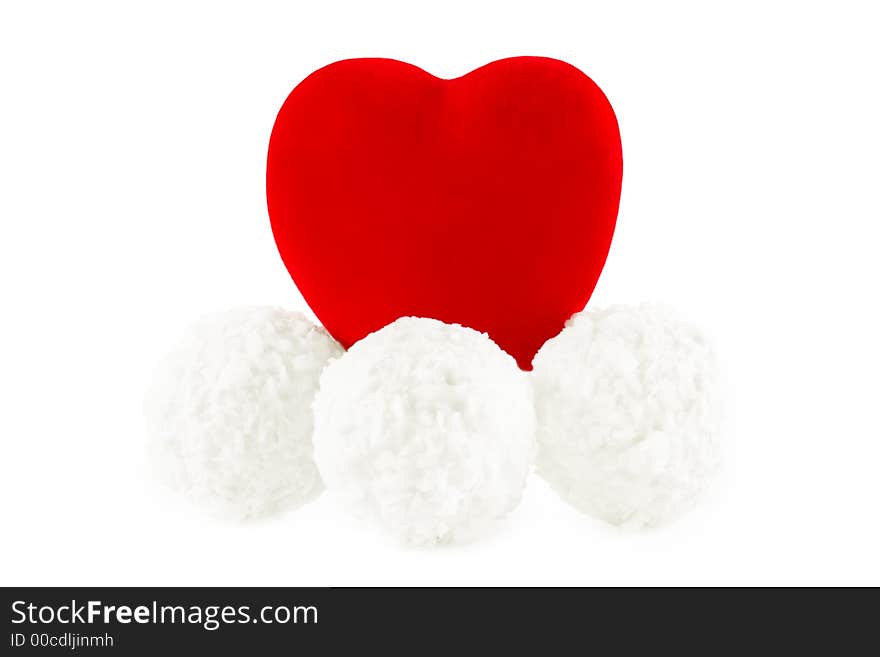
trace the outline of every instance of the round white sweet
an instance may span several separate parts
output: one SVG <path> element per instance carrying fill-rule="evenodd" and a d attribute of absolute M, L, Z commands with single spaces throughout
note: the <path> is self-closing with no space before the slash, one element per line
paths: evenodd
<path fill-rule="evenodd" d="M 174 487 L 217 514 L 241 520 L 299 506 L 319 494 L 322 486 L 313 458 L 311 406 L 321 372 L 330 358 L 343 352 L 340 346 L 323 330 L 298 313 L 260 307 L 243 308 L 211 315 L 197 322 L 159 366 L 145 403 L 151 457 L 161 477 Z"/>
<path fill-rule="evenodd" d="M 355 344 L 324 371 L 315 401 L 315 457 L 324 482 L 354 513 L 371 519 L 407 544 L 424 545 L 469 540 L 518 504 L 534 457 L 534 409 L 529 378 L 487 335 L 456 325 L 448 325 L 433 319 L 401 318 Z"/>
<path fill-rule="evenodd" d="M 696 330 L 663 307 L 644 305 L 583 312 L 572 317 L 558 336 L 548 341 L 534 358 L 533 368 L 539 447 L 537 470 L 563 498 L 580 510 L 614 524 L 635 527 L 660 525 L 686 510 L 709 481 L 718 464 L 718 405 L 716 365 L 708 344 Z"/>

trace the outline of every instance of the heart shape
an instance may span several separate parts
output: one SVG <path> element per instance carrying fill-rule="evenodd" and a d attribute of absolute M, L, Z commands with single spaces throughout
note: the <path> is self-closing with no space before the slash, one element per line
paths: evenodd
<path fill-rule="evenodd" d="M 346 347 L 402 316 L 429 317 L 485 331 L 526 370 L 538 348 L 561 330 L 568 317 L 584 308 L 600 275 L 610 246 L 620 199 L 622 156 L 617 120 L 607 98 L 593 81 L 572 65 L 549 58 L 518 57 L 496 61 L 454 80 L 439 79 L 414 66 L 390 59 L 353 59 L 335 63 L 313 72 L 292 91 L 280 110 L 271 135 L 267 163 L 267 199 L 272 228 L 281 257 L 301 293 L 327 330 Z"/>

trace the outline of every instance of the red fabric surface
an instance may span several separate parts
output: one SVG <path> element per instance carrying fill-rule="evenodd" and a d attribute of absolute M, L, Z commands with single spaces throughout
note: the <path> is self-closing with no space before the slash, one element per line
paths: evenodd
<path fill-rule="evenodd" d="M 548 58 L 520 57 L 493 62 L 455 80 L 439 79 L 411 65 L 388 59 L 347 59 L 315 71 L 295 88 L 280 109 L 270 140 L 267 165 L 267 198 L 272 227 L 281 257 L 306 301 L 330 333 L 346 347 L 403 315 L 430 317 L 485 331 L 526 370 L 543 342 L 559 332 L 568 316 L 584 308 L 601 272 L 610 245 L 618 209 L 622 172 L 621 145 L 616 117 L 605 95 L 587 76 L 569 64 Z"/>

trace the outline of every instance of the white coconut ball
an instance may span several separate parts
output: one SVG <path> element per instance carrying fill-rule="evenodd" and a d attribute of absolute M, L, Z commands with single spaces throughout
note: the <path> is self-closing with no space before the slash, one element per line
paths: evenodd
<path fill-rule="evenodd" d="M 712 352 L 699 332 L 665 308 L 648 305 L 583 312 L 572 317 L 558 336 L 548 341 L 535 356 L 533 367 L 539 447 L 537 470 L 563 498 L 580 510 L 614 524 L 635 527 L 660 525 L 686 510 L 708 483 L 718 464 L 718 404 L 716 368 Z"/>
<path fill-rule="evenodd" d="M 402 318 L 359 341 L 324 371 L 315 401 L 315 457 L 324 482 L 356 514 L 373 520 L 407 544 L 423 545 L 470 540 L 518 505 L 534 455 L 534 409 L 529 377 L 486 335 L 458 325 L 448 325 L 432 319 Z"/>
<path fill-rule="evenodd" d="M 340 346 L 323 330 L 298 313 L 271 308 L 241 308 L 208 316 L 196 323 L 159 366 L 145 404 L 151 455 L 160 476 L 174 487 L 217 514 L 242 520 L 301 505 L 321 492 L 322 486 L 313 458 L 311 406 L 322 369 L 331 358 L 343 352 Z"/>

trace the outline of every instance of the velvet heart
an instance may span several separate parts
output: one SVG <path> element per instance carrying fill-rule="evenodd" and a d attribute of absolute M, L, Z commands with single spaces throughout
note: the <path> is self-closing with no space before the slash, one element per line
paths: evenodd
<path fill-rule="evenodd" d="M 346 347 L 401 316 L 429 317 L 485 331 L 526 370 L 540 345 L 560 331 L 568 317 L 584 308 L 601 273 L 610 245 L 618 210 L 622 173 L 622 154 L 617 120 L 607 98 L 591 79 L 569 64 L 549 58 L 519 57 L 496 61 L 455 79 L 440 79 L 412 65 L 388 59 L 349 59 L 313 72 L 292 91 L 279 112 L 270 139 L 267 167 L 267 200 L 273 232 L 281 257 L 302 295 L 329 332 Z"/>

